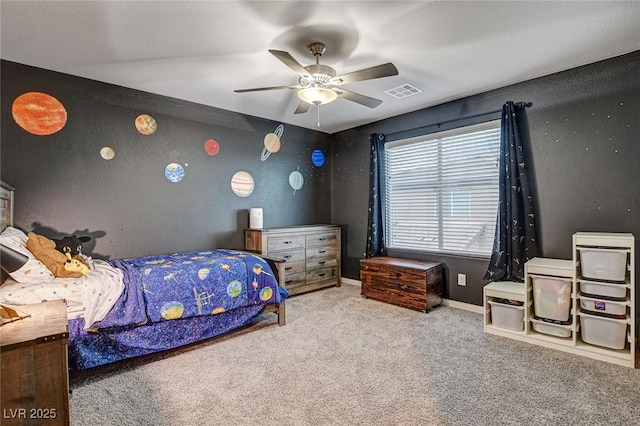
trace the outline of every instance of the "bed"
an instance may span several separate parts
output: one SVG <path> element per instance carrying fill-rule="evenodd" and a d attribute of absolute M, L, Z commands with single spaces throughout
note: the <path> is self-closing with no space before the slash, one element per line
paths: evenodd
<path fill-rule="evenodd" d="M 5 217 L 0 237 L 3 253 L 3 268 L 10 270 L 9 275 L 0 286 L 0 303 L 15 306 L 57 299 L 66 299 L 69 322 L 69 369 L 83 370 L 135 357 L 164 351 L 197 342 L 234 331 L 244 327 L 266 312 L 276 313 L 279 326 L 285 325 L 285 300 L 289 293 L 284 287 L 283 262 L 247 252 L 229 249 L 204 250 L 125 259 L 91 260 L 92 271 L 82 278 L 57 278 L 26 249 L 27 235 L 21 230 L 12 226 L 12 191 L 4 184 L 1 198 Z M 9 251 L 23 261 L 5 268 Z"/>

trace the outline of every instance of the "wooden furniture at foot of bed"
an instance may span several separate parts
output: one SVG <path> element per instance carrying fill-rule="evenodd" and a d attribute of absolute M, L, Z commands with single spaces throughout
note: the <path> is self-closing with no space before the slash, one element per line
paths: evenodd
<path fill-rule="evenodd" d="M 370 298 L 411 309 L 426 312 L 441 304 L 443 296 L 442 269 L 441 264 L 436 262 L 413 260 L 381 256 L 361 260 L 361 296 Z"/>
<path fill-rule="evenodd" d="M 48 302 L 18 307 L 19 311 L 31 316 L 0 326 L 0 387 L 2 414 L 2 425 L 10 426 L 25 425 L 69 425 L 69 385 L 68 374 L 67 345 L 69 334 L 65 300 L 56 300 Z"/>

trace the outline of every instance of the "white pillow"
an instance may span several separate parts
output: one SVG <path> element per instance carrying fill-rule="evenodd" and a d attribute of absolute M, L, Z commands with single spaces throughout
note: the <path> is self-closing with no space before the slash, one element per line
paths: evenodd
<path fill-rule="evenodd" d="M 55 277 L 51 271 L 29 251 L 26 245 L 28 238 L 26 234 L 17 228 L 11 227 L 7 227 L 0 235 L 0 244 L 9 248 L 28 257 L 28 261 L 19 269 L 9 274 L 16 282 L 51 282 Z"/>

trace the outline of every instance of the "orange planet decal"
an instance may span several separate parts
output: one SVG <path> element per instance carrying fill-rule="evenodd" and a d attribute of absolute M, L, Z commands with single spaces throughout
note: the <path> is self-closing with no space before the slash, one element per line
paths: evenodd
<path fill-rule="evenodd" d="M 37 135 L 50 135 L 59 131 L 65 126 L 67 119 L 67 112 L 63 105 L 54 96 L 39 92 L 28 92 L 21 95 L 14 100 L 12 107 L 12 114 L 15 121 L 19 126 L 28 132 Z"/>
<path fill-rule="evenodd" d="M 135 120 L 135 124 L 136 128 L 141 134 L 146 135 L 150 135 L 154 133 L 157 129 L 157 123 L 155 119 L 151 116 L 147 114 L 140 114 Z"/>

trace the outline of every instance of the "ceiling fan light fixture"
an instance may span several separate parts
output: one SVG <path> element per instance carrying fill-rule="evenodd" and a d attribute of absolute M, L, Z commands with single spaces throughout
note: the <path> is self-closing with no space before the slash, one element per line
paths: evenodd
<path fill-rule="evenodd" d="M 331 102 L 335 100 L 338 96 L 336 92 L 330 89 L 322 87 L 310 87 L 301 89 L 297 93 L 297 95 L 301 100 L 310 104 L 317 105 L 326 104 Z"/>

